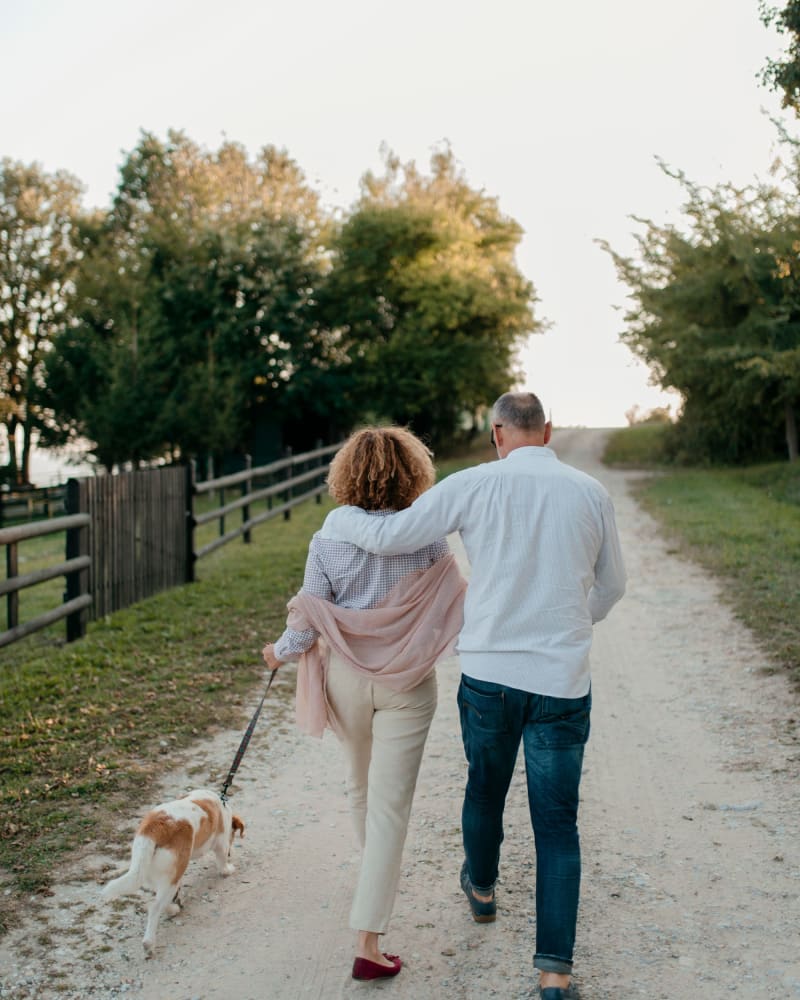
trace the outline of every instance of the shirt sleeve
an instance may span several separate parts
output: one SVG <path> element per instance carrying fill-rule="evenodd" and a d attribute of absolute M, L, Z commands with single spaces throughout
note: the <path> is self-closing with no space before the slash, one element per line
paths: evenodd
<path fill-rule="evenodd" d="M 357 507 L 345 506 L 336 509 L 328 514 L 320 533 L 325 538 L 352 543 L 372 553 L 391 555 L 412 553 L 460 528 L 460 509 L 458 479 L 459 473 L 452 475 L 421 495 L 411 506 L 388 517 L 373 517 Z"/>
<path fill-rule="evenodd" d="M 624 595 L 626 583 L 626 576 L 616 524 L 613 504 L 609 496 L 605 496 L 601 508 L 601 514 L 603 530 L 603 540 L 595 566 L 595 581 L 588 594 L 588 606 L 594 623 L 603 620 L 617 601 Z"/>
<path fill-rule="evenodd" d="M 309 548 L 302 589 L 316 596 L 329 601 L 334 598 L 331 582 L 325 571 L 316 534 L 312 539 Z M 297 659 L 301 654 L 313 646 L 320 634 L 314 629 L 299 631 L 287 628 L 275 644 L 275 655 L 280 659 L 286 661 Z"/>

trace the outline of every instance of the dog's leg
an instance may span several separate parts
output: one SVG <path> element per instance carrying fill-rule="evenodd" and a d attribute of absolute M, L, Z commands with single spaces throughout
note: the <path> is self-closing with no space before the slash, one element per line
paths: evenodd
<path fill-rule="evenodd" d="M 180 895 L 182 886 L 179 882 L 172 900 L 166 908 L 166 913 L 167 917 L 173 917 L 180 913 L 183 907 L 182 901 Z"/>
<path fill-rule="evenodd" d="M 159 887 L 148 908 L 148 915 L 143 942 L 143 947 L 147 958 L 152 958 L 154 953 L 158 921 L 169 905 L 175 893 L 175 885 L 167 884 Z"/>
<path fill-rule="evenodd" d="M 219 873 L 226 877 L 235 871 L 235 866 L 229 862 L 229 851 L 223 842 L 219 841 L 214 845 L 214 855 Z"/>

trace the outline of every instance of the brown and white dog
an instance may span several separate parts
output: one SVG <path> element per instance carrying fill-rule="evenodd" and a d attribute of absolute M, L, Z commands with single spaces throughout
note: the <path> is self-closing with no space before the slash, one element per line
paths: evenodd
<path fill-rule="evenodd" d="M 244 837 L 244 824 L 216 792 L 200 788 L 181 798 L 155 807 L 142 819 L 132 844 L 130 866 L 128 872 L 106 884 L 101 893 L 106 902 L 141 888 L 153 889 L 155 896 L 149 905 L 143 944 L 148 959 L 153 955 L 158 920 L 165 911 L 171 917 L 180 911 L 179 893 L 182 879 L 191 858 L 213 851 L 218 870 L 224 877 L 236 870 L 228 860 L 236 831 Z"/>

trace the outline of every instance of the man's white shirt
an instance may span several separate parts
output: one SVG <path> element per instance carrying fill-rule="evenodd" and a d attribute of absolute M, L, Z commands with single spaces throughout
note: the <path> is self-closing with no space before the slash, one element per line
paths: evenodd
<path fill-rule="evenodd" d="M 368 551 L 385 554 L 410 553 L 452 532 L 460 532 L 471 570 L 458 649 L 462 670 L 468 676 L 539 694 L 568 698 L 583 697 L 590 688 L 589 656 L 593 623 L 602 620 L 625 591 L 625 573 L 610 495 L 597 480 L 559 461 L 550 447 L 529 446 L 515 449 L 504 459 L 454 473 L 418 498 L 409 509 L 377 519 L 354 507 L 340 507 L 329 514 L 319 534 L 321 538 L 351 542 Z"/>

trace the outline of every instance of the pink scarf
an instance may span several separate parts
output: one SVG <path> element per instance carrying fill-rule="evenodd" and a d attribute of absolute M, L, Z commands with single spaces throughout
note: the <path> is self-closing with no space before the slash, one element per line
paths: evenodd
<path fill-rule="evenodd" d="M 417 686 L 433 669 L 437 661 L 452 653 L 463 622 L 463 601 L 466 584 L 451 553 L 426 570 L 409 573 L 401 579 L 378 606 L 366 610 L 345 608 L 302 591 L 289 601 L 287 625 L 298 632 L 312 627 L 320 633 L 318 641 L 300 657 L 297 674 L 296 721 L 301 730 L 319 737 L 330 723 L 325 686 L 325 676 L 330 653 L 335 652 L 355 670 L 396 691 L 407 691 Z"/>

